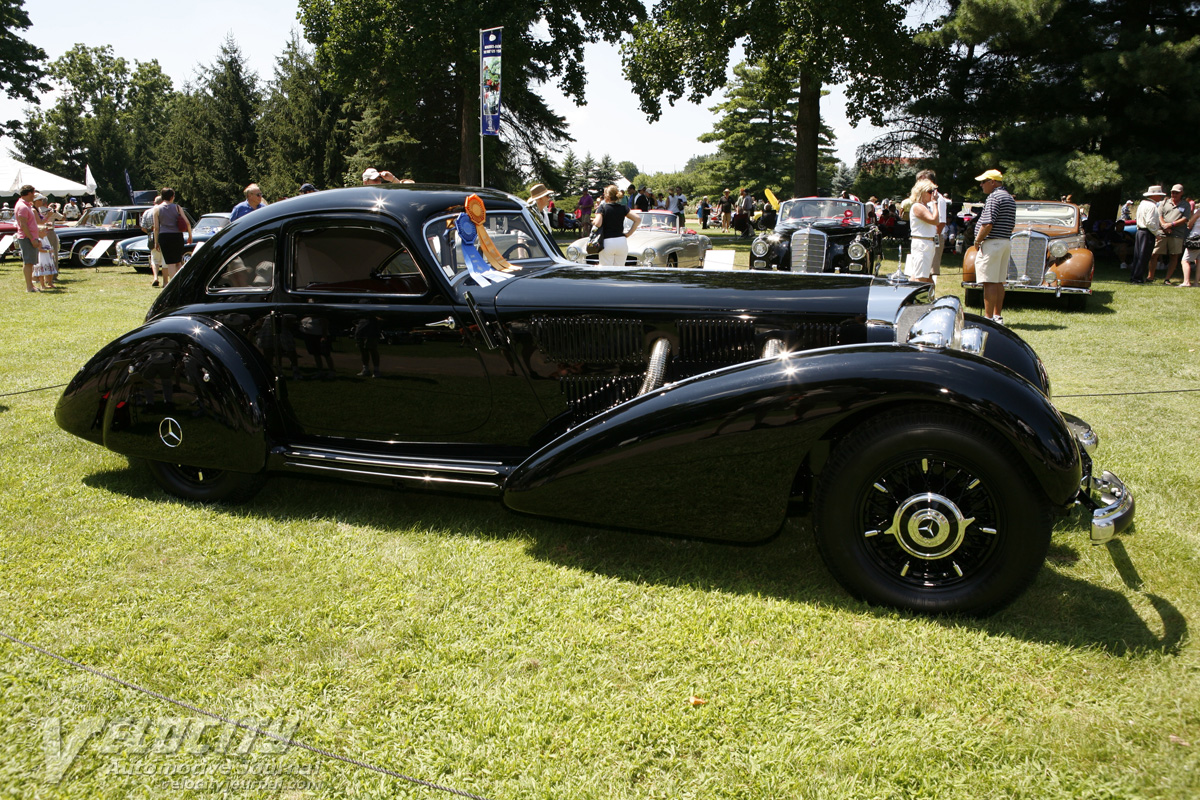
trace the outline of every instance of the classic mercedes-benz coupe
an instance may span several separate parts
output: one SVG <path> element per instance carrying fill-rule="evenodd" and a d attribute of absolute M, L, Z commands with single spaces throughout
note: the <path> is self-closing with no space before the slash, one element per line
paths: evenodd
<path fill-rule="evenodd" d="M 1105 542 L 1132 522 L 1133 498 L 1116 477 L 1093 466 L 1096 436 L 1084 422 L 1056 411 L 1042 362 L 1016 333 L 964 312 L 954 297 L 932 301 L 928 285 L 863 276 L 589 267 L 568 262 L 518 198 L 492 190 L 417 185 L 364 187 L 316 193 L 274 204 L 219 231 L 158 297 L 141 326 L 101 349 L 70 383 L 55 411 L 61 428 L 127 456 L 145 460 L 166 491 L 193 500 L 247 499 L 270 473 L 379 482 L 425 491 L 492 495 L 514 511 L 605 526 L 740 543 L 769 540 L 791 515 L 810 515 L 821 555 L 845 588 L 868 601 L 928 612 L 987 613 L 1015 599 L 1037 575 L 1048 549 L 1053 516 L 1084 504 L 1090 511 L 1091 541 Z"/>
<path fill-rule="evenodd" d="M 839 273 L 871 276 L 876 273 L 882 258 L 881 234 L 876 224 L 868 222 L 865 204 L 857 200 L 812 197 L 786 200 L 780 206 L 774 230 L 757 237 L 751 245 L 751 268 L 757 270 L 776 270 L 803 273 Z"/>

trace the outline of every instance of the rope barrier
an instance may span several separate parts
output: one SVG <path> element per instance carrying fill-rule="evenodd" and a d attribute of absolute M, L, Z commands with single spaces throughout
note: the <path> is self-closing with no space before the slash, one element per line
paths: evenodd
<path fill-rule="evenodd" d="M 0 394 L 0 397 L 7 397 L 36 392 L 44 391 L 61 388 L 67 385 L 66 383 L 59 384 L 31 389 L 9 392 Z"/>
<path fill-rule="evenodd" d="M 488 800 L 478 795 L 406 775 L 390 769 L 328 751 L 242 722 L 236 721 L 132 683 L 20 639 L 0 630 L 0 637 L 61 662 L 67 665 L 173 705 L 242 729 L 270 738 L 287 746 L 302 749 L 321 756 L 385 775 L 419 786 L 474 800 Z"/>

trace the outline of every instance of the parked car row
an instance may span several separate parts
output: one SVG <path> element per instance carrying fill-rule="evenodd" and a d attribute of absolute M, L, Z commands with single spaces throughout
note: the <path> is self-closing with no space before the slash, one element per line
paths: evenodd
<path fill-rule="evenodd" d="M 195 501 L 247 499 L 273 474 L 380 483 L 423 491 L 491 496 L 518 513 L 737 544 L 770 540 L 790 517 L 807 516 L 826 566 L 848 591 L 869 601 L 927 613 L 988 613 L 1023 593 L 1043 565 L 1055 516 L 1083 507 L 1093 543 L 1106 542 L 1133 522 L 1134 499 L 1118 478 L 1096 464 L 1097 437 L 1086 423 L 1055 408 L 1043 362 L 1017 333 L 965 311 L 955 296 L 933 300 L 930 285 L 873 275 L 878 253 L 852 207 L 786 210 L 795 230 L 825 233 L 811 218 L 831 222 L 821 258 L 799 262 L 790 236 L 777 264 L 812 263 L 811 272 L 661 269 L 658 249 L 633 266 L 597 267 L 568 260 L 520 199 L 494 190 L 395 184 L 330 190 L 272 205 L 218 231 L 156 298 L 143 325 L 102 348 L 69 383 L 55 411 L 62 429 L 130 458 L 144 459 L 165 491 Z"/>

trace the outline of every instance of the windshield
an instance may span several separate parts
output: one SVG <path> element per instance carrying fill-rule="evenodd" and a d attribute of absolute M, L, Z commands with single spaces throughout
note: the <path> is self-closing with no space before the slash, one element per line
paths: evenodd
<path fill-rule="evenodd" d="M 124 210 L 113 208 L 97 208 L 88 212 L 79 223 L 79 227 L 120 227 L 125 215 Z"/>
<path fill-rule="evenodd" d="M 533 230 L 533 225 L 528 217 L 517 211 L 487 212 L 484 225 L 498 252 L 511 264 L 519 267 L 522 262 L 542 260 L 550 257 L 541 239 Z M 431 219 L 425 226 L 424 237 L 433 258 L 446 276 L 451 279 L 466 270 L 467 266 L 460 252 L 461 241 L 454 224 L 457 214 Z"/>
<path fill-rule="evenodd" d="M 1049 225 L 1073 228 L 1077 227 L 1077 209 L 1072 205 L 1060 203 L 1017 202 L 1016 207 L 1016 224 L 1037 225 Z"/>
<path fill-rule="evenodd" d="M 668 212 L 642 212 L 639 229 L 643 230 L 664 231 L 674 232 L 678 230 L 678 219 L 676 215 Z M 627 220 L 627 229 L 632 223 Z"/>
<path fill-rule="evenodd" d="M 796 222 L 807 219 L 844 221 L 844 224 L 864 225 L 864 207 L 860 202 L 849 200 L 811 198 L 784 201 L 779 212 L 779 219 L 781 223 Z"/>
<path fill-rule="evenodd" d="M 221 229 L 230 223 L 228 215 L 212 214 L 203 216 L 196 223 L 194 227 L 194 234 L 212 234 Z"/>

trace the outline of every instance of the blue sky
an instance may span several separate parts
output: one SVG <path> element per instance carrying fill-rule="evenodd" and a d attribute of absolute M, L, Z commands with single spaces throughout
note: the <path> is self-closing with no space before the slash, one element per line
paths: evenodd
<path fill-rule="evenodd" d="M 98 5 L 92 0 L 24 0 L 33 25 L 23 37 L 44 49 L 51 61 L 78 42 L 93 47 L 110 44 L 117 55 L 131 62 L 156 60 L 177 86 L 193 78 L 199 65 L 213 62 L 224 39 L 232 35 L 246 57 L 250 68 L 267 80 L 273 75 L 275 60 L 298 25 L 296 0 L 204 0 L 196 4 Z M 653 125 L 645 121 L 628 86 L 620 76 L 620 58 L 615 46 L 593 45 L 584 53 L 589 74 L 611 78 L 591 81 L 586 94 L 590 105 L 580 108 L 564 99 L 552 85 L 542 90 L 552 108 L 567 118 L 577 154 L 591 153 L 598 159 L 607 153 L 616 161 L 631 160 L 647 173 L 681 170 L 691 156 L 714 150 L 696 137 L 712 128 L 713 114 L 707 109 L 720 100 L 719 96 L 697 106 L 684 102 L 664 109 L 663 117 Z M 838 157 L 852 164 L 856 147 L 875 134 L 867 125 L 852 130 L 845 120 L 841 95 L 837 91 L 822 100 L 822 114 L 838 135 Z M 1 98 L 0 120 L 23 118 L 24 103 Z"/>

